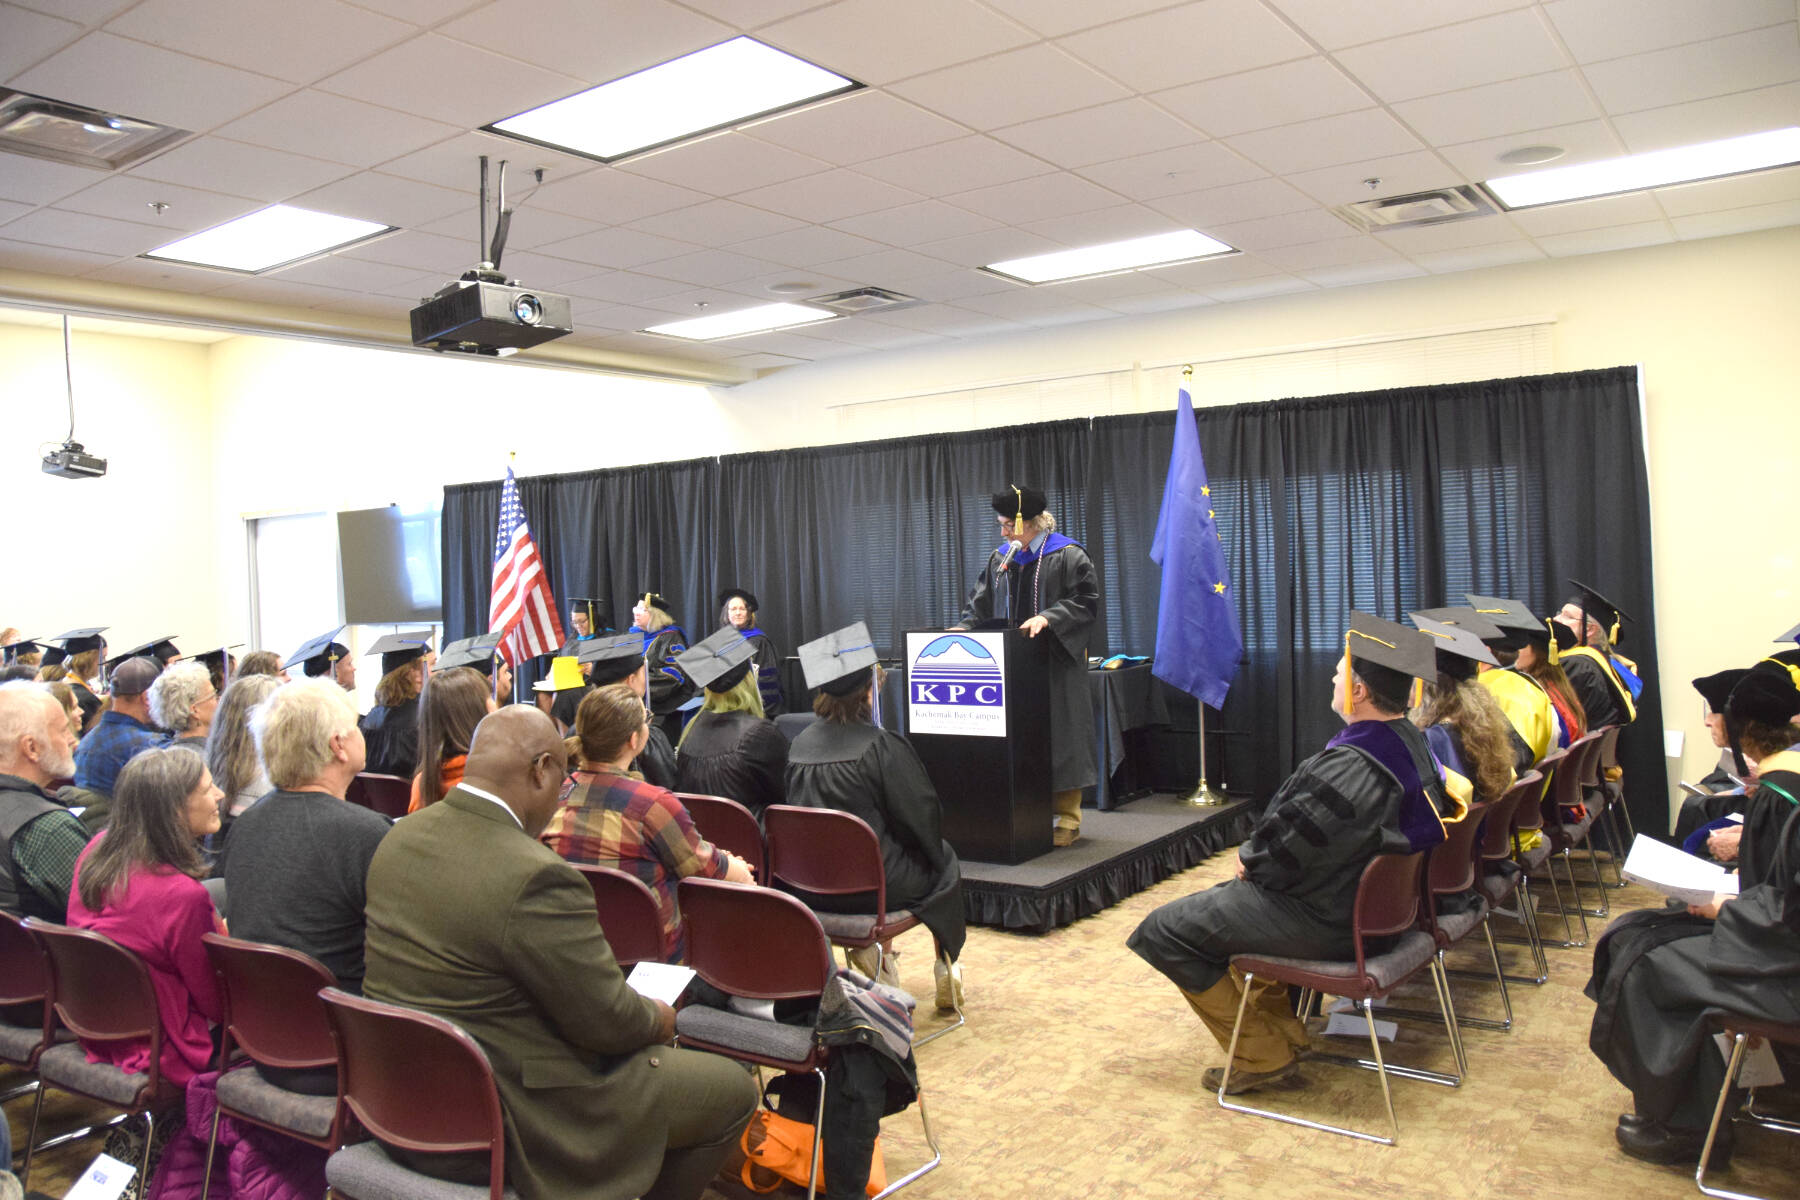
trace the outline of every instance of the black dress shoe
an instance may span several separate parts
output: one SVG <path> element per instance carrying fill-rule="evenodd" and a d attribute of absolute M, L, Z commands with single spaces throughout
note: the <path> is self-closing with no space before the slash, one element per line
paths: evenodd
<path fill-rule="evenodd" d="M 1671 1128 L 1658 1122 L 1640 1118 L 1630 1125 L 1622 1118 L 1615 1132 L 1620 1147 L 1629 1156 L 1650 1162 L 1667 1165 L 1697 1163 L 1705 1141 L 1705 1131 Z M 1709 1169 L 1722 1169 L 1728 1166 L 1732 1151 L 1730 1126 L 1721 1126 L 1709 1162 Z"/>
<path fill-rule="evenodd" d="M 1635 1131 L 1640 1131 L 1654 1124 L 1653 1120 L 1633 1112 L 1620 1114 L 1617 1122 L 1619 1129 L 1629 1129 Z"/>

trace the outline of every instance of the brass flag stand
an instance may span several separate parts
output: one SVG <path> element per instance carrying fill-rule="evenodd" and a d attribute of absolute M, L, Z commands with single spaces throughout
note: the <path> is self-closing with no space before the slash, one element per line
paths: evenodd
<path fill-rule="evenodd" d="M 1225 805 L 1229 802 L 1225 793 L 1211 786 L 1208 781 L 1206 763 L 1205 720 L 1206 704 L 1196 697 L 1199 729 L 1199 781 L 1193 790 L 1182 797 L 1184 804 L 1197 807 L 1213 807 Z"/>

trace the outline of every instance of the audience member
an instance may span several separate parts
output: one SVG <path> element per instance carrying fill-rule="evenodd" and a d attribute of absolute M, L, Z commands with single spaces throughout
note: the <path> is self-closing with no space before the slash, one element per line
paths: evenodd
<path fill-rule="evenodd" d="M 188 745 L 204 753 L 204 748 L 220 698 L 213 685 L 210 671 L 199 660 L 184 660 L 167 667 L 153 682 L 146 696 L 152 720 L 157 726 L 170 732 L 172 745 Z"/>
<path fill-rule="evenodd" d="M 462 779 L 473 733 L 486 714 L 497 708 L 486 678 L 472 667 L 458 667 L 436 672 L 427 681 L 420 703 L 419 771 L 413 776 L 409 814 L 438 801 Z"/>
<path fill-rule="evenodd" d="M 434 656 L 429 645 L 430 631 L 382 636 L 368 653 L 379 653 L 383 673 L 375 688 L 376 704 L 360 722 L 367 745 L 368 772 L 405 778 L 411 777 L 419 766 L 419 698 Z"/>
<path fill-rule="evenodd" d="M 613 685 L 588 692 L 576 713 L 576 732 L 583 761 L 562 789 L 562 801 L 541 837 L 545 844 L 569 862 L 610 867 L 633 874 L 649 886 L 657 898 L 663 924 L 665 961 L 678 962 L 685 958 L 683 930 L 676 900 L 678 880 L 693 875 L 745 883 L 754 882 L 746 864 L 700 837 L 686 809 L 672 792 L 632 776 L 628 767 L 648 739 L 648 716 L 641 701 L 625 687 Z"/>
<path fill-rule="evenodd" d="M 227 830 L 237 816 L 273 789 L 256 744 L 250 721 L 251 712 L 281 686 L 280 680 L 270 674 L 241 675 L 229 684 L 217 707 L 204 752 L 215 781 L 224 795 L 222 819 Z"/>
<path fill-rule="evenodd" d="M 273 651 L 257 650 L 245 655 L 236 672 L 235 678 L 240 679 L 247 677 L 261 675 L 273 676 L 281 682 L 287 682 L 289 678 L 280 656 Z"/>
<path fill-rule="evenodd" d="M 756 1084 L 739 1066 L 721 1058 L 664 1045 L 674 1030 L 673 1010 L 628 988 L 594 916 L 592 893 L 577 871 L 537 842 L 558 806 L 563 751 L 553 722 L 529 706 L 510 706 L 487 717 L 476 731 L 463 782 L 442 801 L 402 821 L 377 853 L 369 875 L 368 996 L 443 1016 L 465 1028 L 487 1052 L 507 1115 L 507 1169 L 513 1187 L 524 1196 L 593 1195 L 683 1200 L 699 1198 L 734 1148 L 758 1101 Z M 396 1155 L 430 1174 L 486 1184 L 487 1156 L 428 1156 L 395 1150 Z"/>
<path fill-rule="evenodd" d="M 589 669 L 589 684 L 596 689 L 620 682 L 648 706 L 649 684 L 649 665 L 642 651 L 642 638 L 635 633 L 620 636 L 600 638 L 584 643 L 579 658 Z M 648 782 L 672 790 L 678 787 L 674 750 L 662 726 L 652 721 L 649 741 L 631 767 Z"/>
<path fill-rule="evenodd" d="M 1749 672 L 1747 668 L 1733 668 L 1690 681 L 1702 698 L 1703 717 L 1712 745 L 1721 750 L 1720 763 L 1697 784 L 1708 795 L 1683 797 L 1672 836 L 1677 845 L 1684 845 L 1697 830 L 1740 810 L 1746 788 L 1734 778 L 1735 769 L 1726 726 L 1725 708 L 1731 691 Z M 1708 855 L 1718 861 L 1733 861 L 1736 857 L 1738 832 L 1724 830 L 1717 854 L 1709 843 Z"/>
<path fill-rule="evenodd" d="M 72 775 L 75 742 L 64 710 L 40 685 L 18 682 L 0 685 L 0 909 L 17 916 L 33 916 L 60 923 L 65 920 L 76 863 L 90 836 L 76 816 L 46 790 L 55 781 Z"/>
<path fill-rule="evenodd" d="M 745 805 L 759 817 L 765 807 L 784 802 L 788 740 L 764 714 L 757 678 L 752 669 L 756 652 L 752 642 L 732 628 L 719 631 L 679 657 L 679 662 L 691 679 L 705 690 L 702 708 L 684 729 L 676 753 L 676 791 L 726 796 Z"/>
<path fill-rule="evenodd" d="M 97 684 L 106 652 L 106 643 L 97 634 L 89 638 L 73 640 L 64 644 L 68 650 L 67 657 L 59 664 L 66 669 L 66 680 L 74 690 L 83 714 L 83 734 L 90 733 L 95 726 L 104 703 Z"/>
<path fill-rule="evenodd" d="M 125 661 L 113 674 L 110 707 L 81 741 L 76 751 L 74 781 L 76 786 L 110 797 L 117 774 L 135 754 L 163 743 L 166 735 L 152 722 L 147 693 L 162 669 L 153 658 L 137 657 Z"/>
<path fill-rule="evenodd" d="M 733 587 L 724 591 L 719 598 L 721 626 L 735 630 L 752 646 L 754 653 L 754 673 L 764 715 L 771 719 L 784 712 L 784 701 L 780 683 L 781 652 L 767 632 L 758 625 L 759 604 L 755 595 L 742 588 Z"/>

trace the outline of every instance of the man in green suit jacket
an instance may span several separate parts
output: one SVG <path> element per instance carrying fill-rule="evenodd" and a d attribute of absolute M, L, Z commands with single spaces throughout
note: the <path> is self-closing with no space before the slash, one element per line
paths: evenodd
<path fill-rule="evenodd" d="M 740 1066 L 717 1056 L 670 1047 L 674 1011 L 629 989 L 596 920 L 591 890 L 575 869 L 536 839 L 554 812 L 563 778 L 564 749 L 550 720 L 534 708 L 514 705 L 487 716 L 476 731 L 462 783 L 440 802 L 397 823 L 373 858 L 368 877 L 365 995 L 448 1018 L 474 1036 L 492 1063 L 506 1119 L 508 1180 L 526 1200 L 578 1197 L 582 1200 L 690 1200 L 699 1196 L 719 1169 L 759 1102 L 755 1084 Z M 417 1168 L 439 1176 L 486 1181 L 486 1158 L 395 1154 Z"/>

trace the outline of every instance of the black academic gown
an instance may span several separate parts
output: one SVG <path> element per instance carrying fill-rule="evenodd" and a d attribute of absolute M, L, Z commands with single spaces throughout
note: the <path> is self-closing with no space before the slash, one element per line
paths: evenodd
<path fill-rule="evenodd" d="M 1607 665 L 1602 665 L 1597 652 L 1578 649 L 1561 653 L 1559 660 L 1584 710 L 1590 732 L 1608 725 L 1624 726 L 1633 719 L 1627 706 L 1629 695 Z"/>
<path fill-rule="evenodd" d="M 752 666 L 757 676 L 757 685 L 765 716 L 771 720 L 785 711 L 784 699 L 779 678 L 781 656 L 778 648 L 766 632 L 759 628 L 754 627 L 740 632 L 753 646 Z"/>
<path fill-rule="evenodd" d="M 1596 947 L 1594 972 L 1586 991 L 1597 1002 L 1589 1047 L 1633 1094 L 1636 1113 L 1682 1131 L 1699 1132 L 1709 1123 L 1726 1067 L 1711 1045 L 1710 1016 L 1725 1011 L 1785 1023 L 1800 1022 L 1800 803 L 1800 756 L 1789 752 L 1766 764 L 1757 792 L 1745 802 L 1746 823 L 1740 850 L 1740 895 L 1724 905 L 1717 920 L 1693 917 L 1676 908 L 1631 913 L 1612 923 Z"/>
<path fill-rule="evenodd" d="M 767 805 L 784 803 L 789 743 L 772 722 L 747 712 L 718 713 L 702 711 L 693 718 L 675 755 L 676 791 L 723 796 L 740 802 L 760 818 Z"/>
<path fill-rule="evenodd" d="M 914 749 L 901 735 L 870 725 L 818 721 L 801 732 L 789 747 L 786 786 L 788 804 L 835 809 L 857 815 L 872 827 L 882 847 L 888 909 L 914 912 L 953 960 L 959 955 L 966 935 L 959 858 L 941 834 L 941 810 L 936 792 Z M 869 912 L 873 898 L 808 896 L 808 903 L 822 911 Z"/>
<path fill-rule="evenodd" d="M 633 763 L 633 769 L 640 773 L 647 782 L 672 791 L 678 791 L 675 753 L 667 736 L 659 726 L 652 723 L 649 727 L 649 740 L 644 750 Z"/>
<path fill-rule="evenodd" d="M 674 660 L 681 653 L 687 649 L 685 632 L 678 626 L 671 625 L 657 632 L 646 641 L 644 653 L 648 668 L 649 701 L 652 714 L 659 718 L 667 717 L 690 699 L 694 692 L 694 686 Z"/>
<path fill-rule="evenodd" d="M 1093 707 L 1086 674 L 1089 634 L 1098 612 L 1098 576 L 1083 547 L 1052 532 L 1043 551 L 1026 562 L 1022 553 L 994 585 L 1004 547 L 994 550 L 966 598 L 959 624 L 966 628 L 979 628 L 1000 616 L 1016 627 L 1033 615 L 1044 615 L 1053 638 L 1047 656 L 1050 721 L 1051 791 L 1057 792 L 1093 786 L 1098 780 Z"/>
<path fill-rule="evenodd" d="M 418 701 L 396 707 L 376 706 L 360 721 L 366 744 L 366 772 L 410 778 L 419 768 Z"/>

